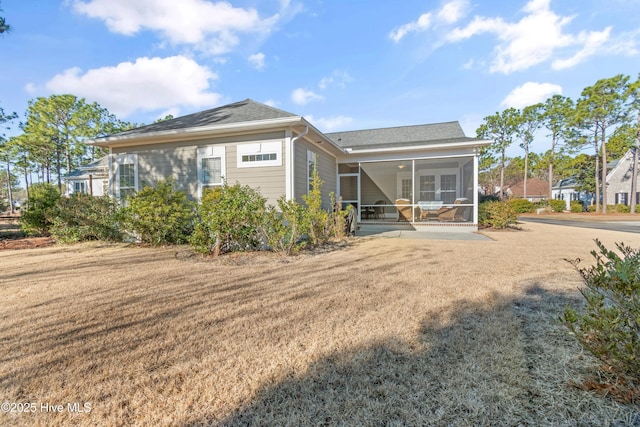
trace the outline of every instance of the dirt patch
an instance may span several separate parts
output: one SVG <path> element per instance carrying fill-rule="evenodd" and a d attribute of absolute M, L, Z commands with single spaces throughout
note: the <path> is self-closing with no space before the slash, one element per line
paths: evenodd
<path fill-rule="evenodd" d="M 24 238 L 8 239 L 0 240 L 0 251 L 7 250 L 15 250 L 28 249 L 41 248 L 51 246 L 55 243 L 53 239 L 49 237 L 33 237 L 31 238 Z"/>

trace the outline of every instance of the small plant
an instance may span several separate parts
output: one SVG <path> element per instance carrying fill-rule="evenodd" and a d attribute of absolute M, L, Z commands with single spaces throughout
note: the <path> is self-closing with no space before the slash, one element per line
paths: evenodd
<path fill-rule="evenodd" d="M 570 202 L 570 211 L 573 213 L 580 213 L 584 211 L 584 206 L 582 202 L 575 200 Z"/>
<path fill-rule="evenodd" d="M 310 227 L 307 214 L 304 207 L 295 200 L 287 200 L 283 195 L 278 201 L 279 212 L 272 205 L 267 208 L 264 219 L 261 225 L 263 234 L 267 243 L 273 251 L 281 255 L 289 255 L 293 254 L 306 245 L 306 241 L 302 240 L 302 237 L 307 234 Z"/>
<path fill-rule="evenodd" d="M 325 242 L 331 237 L 329 234 L 329 213 L 322 208 L 322 199 L 321 190 L 323 183 L 316 171 L 313 175 L 311 183 L 311 189 L 307 195 L 303 195 L 302 197 L 306 205 L 306 215 L 309 226 L 309 239 L 314 246 Z"/>
<path fill-rule="evenodd" d="M 517 220 L 517 214 L 513 208 L 506 202 L 490 201 L 491 202 L 486 202 L 479 205 L 479 224 L 482 225 L 498 229 L 503 229 L 515 224 Z"/>
<path fill-rule="evenodd" d="M 549 199 L 549 204 L 554 212 L 563 212 L 566 208 L 566 203 L 564 200 L 554 199 Z"/>
<path fill-rule="evenodd" d="M 512 199 L 506 202 L 513 208 L 516 213 L 528 213 L 533 212 L 534 208 L 534 203 L 526 199 Z"/>
<path fill-rule="evenodd" d="M 23 231 L 30 235 L 48 235 L 52 224 L 50 219 L 57 203 L 61 196 L 57 188 L 53 185 L 46 183 L 38 183 L 30 186 L 29 193 L 29 207 L 22 213 L 21 224 Z"/>
<path fill-rule="evenodd" d="M 633 249 L 621 243 L 616 244 L 619 254 L 606 248 L 600 241 L 596 240 L 598 251 L 591 252 L 596 261 L 595 265 L 588 268 L 578 268 L 579 260 L 570 261 L 580 274 L 586 287 L 580 290 L 587 304 L 583 312 L 568 306 L 560 319 L 582 346 L 600 360 L 608 372 L 612 372 L 624 380 L 620 383 L 640 387 L 640 249 Z M 634 399 L 640 399 L 640 389 L 638 389 Z M 622 395 L 631 396 L 635 394 L 622 391 Z"/>
<path fill-rule="evenodd" d="M 229 186 L 225 183 L 222 187 L 206 191 L 197 210 L 200 221 L 196 225 L 194 232 L 189 241 L 196 252 L 216 256 L 222 253 L 254 249 L 260 245 L 260 225 L 264 217 L 266 199 L 256 190 L 239 184 Z"/>
<path fill-rule="evenodd" d="M 194 215 L 192 203 L 188 201 L 186 192 L 176 190 L 173 181 L 169 179 L 158 183 L 156 187 L 145 187 L 128 200 L 129 204 L 124 210 L 124 223 L 127 228 L 138 236 L 141 242 L 153 245 L 159 245 L 179 243 L 186 243 L 193 229 Z"/>
<path fill-rule="evenodd" d="M 84 194 L 74 194 L 67 198 L 59 199 L 54 209 L 48 211 L 47 216 L 51 224 L 50 233 L 59 242 L 74 242 L 92 240 L 118 241 L 122 238 L 119 226 L 120 209 L 115 201 L 108 197 L 96 197 Z"/>

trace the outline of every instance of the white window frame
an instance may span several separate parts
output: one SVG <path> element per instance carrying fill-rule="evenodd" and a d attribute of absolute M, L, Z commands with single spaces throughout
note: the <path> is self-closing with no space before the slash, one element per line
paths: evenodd
<path fill-rule="evenodd" d="M 138 169 L 138 154 L 122 154 L 116 156 L 114 164 L 115 164 L 115 195 L 116 199 L 121 200 L 120 171 L 120 166 L 134 164 L 134 185 L 133 190 L 137 192 L 139 188 Z"/>
<path fill-rule="evenodd" d="M 314 166 L 315 171 L 319 173 L 318 166 L 318 154 L 313 151 L 308 149 L 307 152 L 307 189 L 307 195 L 311 191 L 312 181 L 312 177 L 310 165 L 312 163 Z"/>
<path fill-rule="evenodd" d="M 236 147 L 237 151 L 237 167 L 240 168 L 261 167 L 282 166 L 282 140 L 269 140 L 253 143 L 238 144 Z M 269 155 L 271 154 L 275 154 L 277 159 L 261 160 L 255 160 L 243 161 L 244 156 L 260 156 Z"/>
<path fill-rule="evenodd" d="M 224 184 L 226 173 L 226 153 L 225 146 L 205 146 L 197 148 L 197 165 L 198 187 L 198 199 L 202 198 L 203 189 L 209 187 L 214 187 L 221 186 Z M 221 179 L 219 183 L 204 185 L 204 171 L 202 167 L 202 160 L 209 158 L 221 158 Z"/>

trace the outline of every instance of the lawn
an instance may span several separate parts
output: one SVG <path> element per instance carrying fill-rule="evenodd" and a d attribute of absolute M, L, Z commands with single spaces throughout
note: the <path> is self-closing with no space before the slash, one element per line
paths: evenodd
<path fill-rule="evenodd" d="M 640 422 L 640 408 L 597 396 L 573 385 L 588 377 L 594 363 L 555 321 L 567 303 L 578 301 L 579 276 L 563 258 L 580 258 L 589 263 L 596 236 L 609 246 L 619 241 L 640 247 L 640 235 L 528 223 L 521 231 L 487 232 L 491 241 L 454 241 L 372 238 L 351 240 L 348 244 L 287 259 L 267 254 L 247 254 L 208 260 L 193 256 L 186 247 L 153 249 L 101 243 L 0 251 L 0 397 L 3 402 L 36 403 L 26 407 L 35 413 L 0 413 L 0 425 L 395 425 L 627 425 Z"/>

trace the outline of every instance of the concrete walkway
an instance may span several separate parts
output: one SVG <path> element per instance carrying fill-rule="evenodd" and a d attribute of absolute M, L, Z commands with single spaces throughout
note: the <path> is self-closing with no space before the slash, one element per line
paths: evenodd
<path fill-rule="evenodd" d="M 422 231 L 410 230 L 387 229 L 373 230 L 369 228 L 358 230 L 355 235 L 357 237 L 370 238 L 392 238 L 415 239 L 449 240 L 476 241 L 492 241 L 489 237 L 473 232 L 463 232 L 459 231 L 445 232 Z"/>

